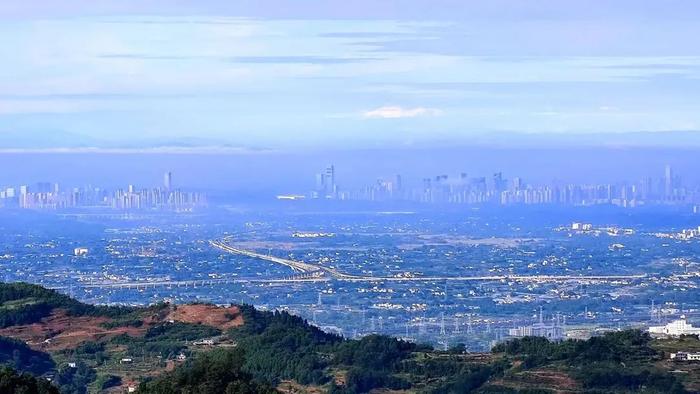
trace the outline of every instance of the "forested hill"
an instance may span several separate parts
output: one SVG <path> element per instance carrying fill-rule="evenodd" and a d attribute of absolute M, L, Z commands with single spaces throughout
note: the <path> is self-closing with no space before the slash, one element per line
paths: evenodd
<path fill-rule="evenodd" d="M 25 283 L 0 283 L 0 328 L 23 324 L 35 323 L 47 316 L 55 309 L 59 308 L 65 310 L 69 315 L 76 316 L 90 315 L 95 316 L 118 316 L 131 312 L 136 308 L 98 306 L 86 304 L 80 302 L 56 291 L 39 286 Z"/>
<path fill-rule="evenodd" d="M 205 354 L 182 366 L 173 372 L 142 385 L 140 393 L 175 393 L 268 392 L 273 387 L 287 391 L 326 391 L 336 393 L 360 393 L 378 390 L 436 393 L 552 393 L 556 392 L 623 393 L 642 391 L 646 393 L 690 393 L 678 376 L 668 371 L 676 366 L 664 364 L 665 355 L 648 334 L 634 330 L 614 332 L 585 341 L 550 342 L 543 338 L 527 338 L 510 341 L 496 346 L 491 354 L 467 354 L 458 346 L 446 352 L 380 335 L 371 335 L 358 340 L 348 340 L 322 332 L 301 319 L 282 312 L 261 312 L 247 306 L 242 308 L 245 324 L 227 333 L 239 343 L 235 349 Z M 696 390 L 699 377 L 696 371 L 683 377 L 690 387 Z M 700 342 L 697 338 L 685 338 L 687 345 L 697 346 Z"/>
<path fill-rule="evenodd" d="M 700 365 L 669 361 L 668 351 L 700 350 L 698 337 L 686 337 L 674 340 L 655 340 L 645 333 L 633 330 L 614 332 L 585 341 L 549 342 L 542 338 L 523 338 L 499 344 L 489 353 L 470 354 L 460 345 L 446 351 L 381 335 L 372 335 L 352 340 L 324 332 L 300 318 L 284 312 L 264 312 L 247 305 L 222 308 L 207 304 L 177 305 L 160 304 L 145 308 L 115 308 L 84 304 L 56 292 L 28 284 L 0 284 L 0 339 L 0 364 L 11 367 L 2 371 L 0 387 L 33 387 L 24 391 L 3 388 L 0 392 L 52 392 L 54 387 L 63 394 L 98 392 L 124 392 L 130 387 L 138 388 L 138 393 L 249 393 L 298 392 L 363 393 L 367 392 L 488 393 L 688 393 L 700 391 Z M 54 386 L 19 373 L 14 370 L 50 377 Z"/>

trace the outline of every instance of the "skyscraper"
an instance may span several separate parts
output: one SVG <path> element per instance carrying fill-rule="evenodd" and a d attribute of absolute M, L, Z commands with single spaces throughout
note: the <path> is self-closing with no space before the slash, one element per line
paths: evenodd
<path fill-rule="evenodd" d="M 172 186 L 172 173 L 170 172 L 166 172 L 164 175 L 164 186 L 166 190 L 171 190 Z"/>
<path fill-rule="evenodd" d="M 665 168 L 664 187 L 664 195 L 667 199 L 672 197 L 673 191 L 673 173 L 672 168 L 671 166 L 667 164 Z"/>
<path fill-rule="evenodd" d="M 328 167 L 327 166 L 325 174 L 326 180 L 326 189 L 327 195 L 329 194 L 335 196 L 336 189 L 335 176 L 335 170 L 333 165 L 332 165 Z"/>
<path fill-rule="evenodd" d="M 335 181 L 335 172 L 334 167 L 335 166 L 331 165 L 322 172 L 316 175 L 316 198 L 337 198 L 337 187 Z"/>

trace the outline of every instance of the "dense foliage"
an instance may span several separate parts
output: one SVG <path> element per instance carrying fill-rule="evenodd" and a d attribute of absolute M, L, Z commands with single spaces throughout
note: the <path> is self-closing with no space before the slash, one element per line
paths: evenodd
<path fill-rule="evenodd" d="M 235 350 L 217 350 L 202 354 L 184 367 L 157 379 L 141 384 L 139 388 L 139 393 L 144 394 L 212 393 L 231 394 L 263 394 L 276 392 L 271 386 L 255 381 L 252 375 L 243 371 L 245 360 L 243 350 L 237 349 Z"/>
<path fill-rule="evenodd" d="M 395 339 L 396 338 L 379 335 L 370 335 L 357 340 L 349 340 L 339 344 L 335 351 L 335 361 L 341 364 L 369 370 L 379 371 L 384 370 L 393 371 L 397 369 L 400 362 L 409 356 L 417 348 L 416 344 Z"/>
<path fill-rule="evenodd" d="M 339 336 L 326 333 L 316 327 L 309 325 L 305 320 L 284 312 L 261 312 L 250 306 L 242 306 L 241 311 L 245 323 L 241 327 L 231 330 L 230 335 L 246 353 L 244 369 L 257 378 L 275 383 L 281 379 L 293 379 L 303 384 L 316 383 L 326 383 L 329 378 L 322 371 L 328 366 L 333 346 L 343 340 Z"/>
<path fill-rule="evenodd" d="M 61 367 L 57 372 L 53 382 L 59 387 L 61 394 L 83 394 L 87 393 L 87 388 L 96 378 L 96 371 L 82 362 L 78 362 L 75 368 L 67 365 Z"/>
<path fill-rule="evenodd" d="M 64 309 L 69 314 L 75 316 L 85 316 L 83 315 L 114 317 L 119 316 L 133 312 L 136 308 L 124 307 L 96 306 L 82 303 L 58 292 L 39 286 L 26 283 L 0 283 L 0 328 L 16 325 L 34 323 L 47 316 L 56 308 Z"/>
<path fill-rule="evenodd" d="M 53 386 L 47 381 L 43 379 L 38 379 L 31 375 L 23 373 L 19 374 L 14 370 L 5 366 L 4 368 L 0 368 L 0 393 L 17 394 L 59 394 L 58 389 Z"/>
<path fill-rule="evenodd" d="M 618 332 L 611 332 L 599 337 L 594 337 L 586 341 L 570 340 L 559 342 L 550 342 L 544 338 L 536 337 L 527 337 L 502 343 L 493 348 L 493 352 L 500 353 L 522 359 L 524 368 L 531 368 L 558 363 L 568 368 L 575 377 L 587 388 L 600 389 L 640 390 L 644 388 L 647 392 L 670 393 L 685 393 L 682 385 L 675 376 L 653 368 L 653 363 L 661 359 L 661 355 L 650 346 L 651 338 L 648 333 L 635 330 L 627 330 Z"/>
<path fill-rule="evenodd" d="M 325 333 L 302 319 L 284 312 L 261 312 L 249 306 L 242 306 L 241 310 L 245 324 L 228 332 L 238 345 L 235 354 L 225 356 L 223 351 L 215 359 L 203 355 L 205 362 L 198 359 L 193 363 L 207 362 L 219 368 L 216 363 L 229 363 L 228 357 L 233 357 L 240 366 L 240 374 L 256 382 L 264 382 L 274 387 L 282 380 L 293 380 L 302 384 L 326 385 L 334 393 L 364 393 L 376 388 L 400 390 L 412 388 L 428 379 L 438 381 L 436 393 L 469 392 L 478 388 L 493 375 L 503 371 L 499 366 L 480 366 L 462 362 L 454 355 L 446 359 L 426 359 L 422 361 L 415 360 L 415 355 L 421 352 L 433 352 L 431 348 L 380 335 L 370 335 L 358 340 L 348 340 L 333 334 Z M 195 389 L 202 393 L 222 393 L 222 386 L 205 384 L 211 377 L 204 368 L 198 372 L 191 364 L 180 368 L 174 376 L 181 380 L 183 376 L 202 383 Z M 165 392 L 172 387 L 172 376 L 149 383 L 147 392 Z M 336 383 L 337 373 L 341 375 L 342 384 Z M 156 386 L 162 391 L 153 391 Z"/>
<path fill-rule="evenodd" d="M 36 375 L 40 375 L 46 373 L 54 368 L 54 362 L 48 354 L 38 351 L 32 349 L 23 342 L 10 338 L 0 336 L 0 364 L 8 365 L 19 371 L 30 372 Z"/>
<path fill-rule="evenodd" d="M 527 337 L 502 343 L 493 348 L 493 352 L 514 355 L 526 356 L 525 360 L 528 366 L 535 366 L 556 360 L 565 360 L 575 364 L 606 361 L 617 362 L 656 359 L 661 359 L 656 351 L 650 347 L 651 338 L 649 334 L 636 330 L 627 330 L 618 332 L 611 332 L 599 337 L 593 337 L 586 341 L 578 340 L 570 340 L 559 342 L 551 342 L 541 337 Z"/>

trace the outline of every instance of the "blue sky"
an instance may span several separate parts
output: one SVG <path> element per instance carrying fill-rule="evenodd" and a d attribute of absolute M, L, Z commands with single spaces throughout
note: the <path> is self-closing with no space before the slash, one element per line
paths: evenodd
<path fill-rule="evenodd" d="M 535 133 L 606 133 L 611 132 L 695 130 L 700 129 L 700 23 L 700 3 L 689 1 L 642 2 L 638 1 L 504 1 L 482 2 L 458 1 L 302 1 L 70 1 L 7 0 L 0 4 L 0 132 L 18 136 L 52 133 L 99 144 L 144 141 L 163 143 L 187 139 L 201 145 L 224 143 L 239 147 L 274 148 L 305 146 L 362 146 L 468 142 L 474 135 L 504 132 Z"/>

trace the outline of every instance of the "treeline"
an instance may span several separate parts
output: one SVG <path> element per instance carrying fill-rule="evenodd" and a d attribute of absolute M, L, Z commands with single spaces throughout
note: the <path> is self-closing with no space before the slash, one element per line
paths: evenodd
<path fill-rule="evenodd" d="M 425 352 L 434 353 L 431 347 L 402 341 L 392 337 L 371 335 L 358 340 L 347 340 L 337 335 L 326 333 L 302 319 L 285 312 L 267 312 L 259 311 L 250 306 L 241 306 L 244 324 L 229 331 L 228 335 L 237 342 L 237 349 L 229 351 L 219 350 L 215 356 L 205 355 L 197 357 L 179 368 L 173 373 L 142 385 L 146 393 L 185 392 L 174 390 L 183 383 L 187 390 L 204 394 L 234 392 L 231 384 L 246 390 L 253 388 L 265 390 L 278 384 L 283 380 L 293 380 L 304 385 L 317 385 L 327 387 L 334 393 L 364 393 L 377 388 L 396 390 L 412 389 L 428 380 L 439 382 L 428 392 L 443 393 L 457 392 L 466 393 L 478 389 L 491 377 L 505 369 L 499 365 L 478 365 L 466 363 L 454 355 L 444 358 L 423 357 L 419 360 L 416 355 Z M 224 376 L 220 371 L 231 367 L 236 366 L 233 374 Z M 223 379 L 220 385 L 212 383 L 212 379 Z"/>
<path fill-rule="evenodd" d="M 292 379 L 302 384 L 326 384 L 330 378 L 323 372 L 330 362 L 334 346 L 342 341 L 342 337 L 324 332 L 316 327 L 308 324 L 305 320 L 285 312 L 261 312 L 248 305 L 244 305 L 240 307 L 244 322 L 242 326 L 231 330 L 228 335 L 237 342 L 239 347 L 245 351 L 243 368 L 257 378 L 275 384 L 282 379 Z"/>
<path fill-rule="evenodd" d="M 685 393 L 683 386 L 679 380 L 673 375 L 654 368 L 653 363 L 662 359 L 662 355 L 650 346 L 652 339 L 648 333 L 637 330 L 618 331 L 585 340 L 568 340 L 560 342 L 552 342 L 540 337 L 526 337 L 499 344 L 492 349 L 493 353 L 501 353 L 521 360 L 523 368 L 533 368 L 553 364 L 562 365 L 588 389 L 615 389 L 636 391 L 644 388 L 647 392 L 668 393 Z"/>
<path fill-rule="evenodd" d="M 186 367 L 180 368 L 157 379 L 140 384 L 138 392 L 142 394 L 173 394 L 198 393 L 202 394 L 211 393 L 234 394 L 271 394 L 276 392 L 271 386 L 256 380 L 252 375 L 244 371 L 245 358 L 244 353 L 240 348 L 232 350 L 216 350 L 202 354 L 193 361 L 188 363 Z"/>
<path fill-rule="evenodd" d="M 637 330 L 626 330 L 617 332 L 609 332 L 602 336 L 593 337 L 587 340 L 569 340 L 558 342 L 551 342 L 545 338 L 539 337 L 527 337 L 508 341 L 497 345 L 491 351 L 495 353 L 503 353 L 510 355 L 525 356 L 525 361 L 528 367 L 534 367 L 551 361 L 564 360 L 574 364 L 607 361 L 615 362 L 650 361 L 661 359 L 661 355 L 650 346 L 651 338 L 648 333 Z"/>
<path fill-rule="evenodd" d="M 64 294 L 36 285 L 25 283 L 0 283 L 0 328 L 17 325 L 34 323 L 49 315 L 54 309 L 59 308 L 66 310 L 69 315 L 76 316 L 92 316 L 119 317 L 133 312 L 139 309 L 132 307 L 97 306 L 82 303 Z"/>

